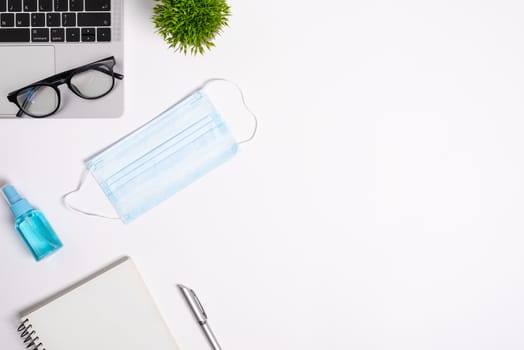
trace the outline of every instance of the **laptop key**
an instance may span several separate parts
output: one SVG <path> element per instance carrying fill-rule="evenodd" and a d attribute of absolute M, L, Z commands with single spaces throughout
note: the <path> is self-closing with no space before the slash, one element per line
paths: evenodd
<path fill-rule="evenodd" d="M 0 0 L 0 12 L 5 12 L 7 11 L 6 0 Z"/>
<path fill-rule="evenodd" d="M 110 11 L 111 7 L 111 0 L 85 0 L 85 3 L 86 11 Z"/>
<path fill-rule="evenodd" d="M 42 12 L 48 12 L 53 11 L 52 2 L 52 0 L 39 0 L 39 11 Z"/>
<path fill-rule="evenodd" d="M 8 11 L 11 12 L 21 12 L 22 10 L 22 0 L 8 0 Z"/>
<path fill-rule="evenodd" d="M 69 42 L 79 42 L 80 40 L 80 29 L 78 28 L 67 28 L 66 31 L 66 41 Z"/>
<path fill-rule="evenodd" d="M 81 31 L 81 38 L 82 42 L 91 42 L 95 41 L 96 37 L 94 36 L 96 35 L 95 28 L 82 28 Z"/>
<path fill-rule="evenodd" d="M 78 26 L 82 27 L 91 26 L 111 26 L 111 13 L 92 13 L 78 13 Z"/>
<path fill-rule="evenodd" d="M 68 11 L 68 0 L 54 0 L 54 11 L 57 12 Z"/>
<path fill-rule="evenodd" d="M 3 27 L 14 27 L 14 14 L 10 13 L 3 13 L 1 14 L 0 15 L 0 26 Z"/>
<path fill-rule="evenodd" d="M 33 12 L 37 10 L 37 0 L 23 0 L 23 8 L 24 12 Z"/>
<path fill-rule="evenodd" d="M 32 13 L 31 16 L 31 26 L 34 27 L 44 27 L 45 25 L 45 14 L 41 13 Z"/>
<path fill-rule="evenodd" d="M 64 28 L 52 28 L 51 31 L 51 41 L 54 42 L 64 42 L 65 40 L 65 32 Z"/>
<path fill-rule="evenodd" d="M 67 27 L 72 27 L 76 26 L 76 13 L 62 13 L 62 26 Z"/>
<path fill-rule="evenodd" d="M 47 13 L 47 26 L 50 27 L 59 27 L 61 22 L 60 20 L 60 16 L 61 17 L 59 13 Z"/>
<path fill-rule="evenodd" d="M 84 9 L 84 7 L 83 0 L 70 0 L 70 11 L 83 11 Z"/>
<path fill-rule="evenodd" d="M 49 40 L 49 29 L 45 28 L 33 28 L 31 31 L 31 36 L 32 42 L 48 42 Z"/>
<path fill-rule="evenodd" d="M 111 41 L 111 29 L 109 28 L 97 28 L 97 41 L 102 42 L 107 42 Z"/>
<path fill-rule="evenodd" d="M 0 28 L 0 42 L 29 42 L 30 40 L 30 30 L 27 28 Z"/>
<path fill-rule="evenodd" d="M 29 27 L 30 22 L 29 15 L 30 14 L 24 13 L 17 13 L 16 16 L 16 27 Z"/>

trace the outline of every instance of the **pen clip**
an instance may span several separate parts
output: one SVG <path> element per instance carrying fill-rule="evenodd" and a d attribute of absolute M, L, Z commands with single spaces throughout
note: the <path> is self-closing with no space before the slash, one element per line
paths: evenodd
<path fill-rule="evenodd" d="M 204 321 L 207 321 L 207 315 L 200 301 L 195 292 L 191 289 L 190 290 L 191 294 L 193 298 L 193 299 L 200 310 L 201 313 L 204 319 Z"/>

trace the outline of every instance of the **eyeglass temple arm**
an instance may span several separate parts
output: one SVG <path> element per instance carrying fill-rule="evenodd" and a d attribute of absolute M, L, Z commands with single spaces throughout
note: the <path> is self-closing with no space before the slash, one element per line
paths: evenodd
<path fill-rule="evenodd" d="M 68 76 L 73 72 L 77 71 L 78 69 L 79 68 L 75 68 L 55 75 L 42 80 L 36 82 L 28 86 L 29 88 L 31 85 L 42 84 L 65 83 Z M 111 72 L 100 68 L 101 67 L 89 67 L 91 68 L 106 74 L 111 75 Z M 121 80 L 125 77 L 123 75 L 115 72 L 113 72 L 114 76 L 118 79 Z M 26 87 L 23 88 L 18 90 L 22 90 L 28 88 Z"/>
<path fill-rule="evenodd" d="M 66 79 L 69 75 L 69 74 L 78 69 L 73 69 L 66 71 L 47 78 L 36 82 L 24 87 L 17 90 L 9 94 L 14 94 L 26 89 L 34 85 L 42 84 L 65 83 Z M 113 74 L 117 79 L 122 80 L 124 77 L 124 75 L 114 72 L 113 73 Z M 93 67 L 93 69 L 95 69 L 101 72 L 110 75 L 112 74 L 108 71 L 101 69 L 98 68 L 100 67 Z"/>
<path fill-rule="evenodd" d="M 50 84 L 60 84 L 65 83 L 67 77 L 72 70 L 68 71 L 66 71 L 52 76 L 41 80 L 31 84 L 16 91 L 18 92 L 26 89 L 31 87 L 35 85 Z"/>
<path fill-rule="evenodd" d="M 113 72 L 105 70 L 106 69 L 102 69 L 99 67 L 93 67 L 90 69 L 93 69 L 106 74 L 108 75 L 112 75 L 116 78 L 120 80 L 122 80 L 124 77 L 124 75 L 118 73 L 113 71 Z"/>

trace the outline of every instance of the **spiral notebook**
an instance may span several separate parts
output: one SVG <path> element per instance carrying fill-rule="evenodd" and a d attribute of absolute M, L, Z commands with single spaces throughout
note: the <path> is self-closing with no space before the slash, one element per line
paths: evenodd
<path fill-rule="evenodd" d="M 39 350 L 123 350 L 175 350 L 179 349 L 132 260 L 126 257 L 37 305 L 23 314 L 18 330 L 25 348 Z"/>

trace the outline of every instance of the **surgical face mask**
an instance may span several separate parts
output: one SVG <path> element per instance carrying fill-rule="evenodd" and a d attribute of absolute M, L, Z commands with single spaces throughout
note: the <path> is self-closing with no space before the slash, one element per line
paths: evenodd
<path fill-rule="evenodd" d="M 129 223 L 234 156 L 237 152 L 239 143 L 250 141 L 255 135 L 257 123 L 255 115 L 251 112 L 245 103 L 242 91 L 234 84 L 238 88 L 244 105 L 254 118 L 255 127 L 250 137 L 238 143 L 234 139 L 227 125 L 203 89 L 199 89 L 140 128 L 89 159 L 85 163 L 87 170 L 92 174 L 118 214 L 120 220 L 125 223 Z M 64 203 L 70 209 L 83 214 L 111 218 L 107 216 L 84 211 L 70 205 L 67 201 L 67 197 L 80 189 L 85 179 L 86 170 L 77 189 L 64 195 Z"/>

